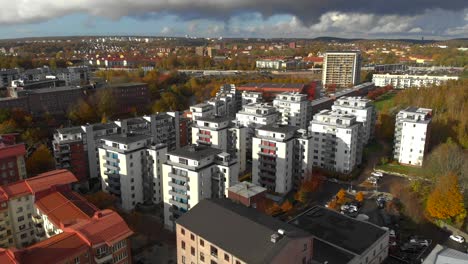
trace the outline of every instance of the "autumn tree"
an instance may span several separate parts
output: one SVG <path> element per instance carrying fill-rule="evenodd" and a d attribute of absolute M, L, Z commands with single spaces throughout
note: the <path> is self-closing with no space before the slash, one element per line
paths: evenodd
<path fill-rule="evenodd" d="M 286 200 L 281 206 L 281 210 L 285 212 L 286 212 L 290 211 L 293 207 L 290 201 L 288 200 Z"/>
<path fill-rule="evenodd" d="M 363 192 L 358 192 L 355 197 L 355 199 L 359 202 L 363 202 L 364 198 L 364 196 Z"/>
<path fill-rule="evenodd" d="M 304 174 L 304 179 L 300 186 L 298 191 L 296 194 L 296 200 L 301 201 L 299 202 L 305 203 L 309 197 L 311 193 L 315 192 L 316 191 L 322 186 L 323 182 L 323 177 L 319 173 L 315 172 L 311 173 L 307 173 L 305 176 Z"/>
<path fill-rule="evenodd" d="M 466 212 L 463 201 L 463 197 L 460 191 L 460 187 L 458 183 L 458 177 L 452 173 L 448 174 L 439 178 L 436 185 L 434 189 L 429 196 L 427 202 L 426 210 L 429 216 L 436 219 L 445 220 L 453 220 L 460 216 L 466 216 Z M 457 220 L 463 220 L 462 218 Z"/>
<path fill-rule="evenodd" d="M 343 204 L 345 201 L 346 196 L 346 192 L 342 187 L 337 194 L 336 196 L 337 196 L 338 201 L 336 201 L 340 204 Z"/>
<path fill-rule="evenodd" d="M 55 168 L 55 162 L 50 150 L 48 149 L 46 145 L 42 144 L 40 144 L 36 149 L 31 156 L 27 158 L 26 165 L 27 171 L 29 175 L 34 175 L 52 170 Z"/>
<path fill-rule="evenodd" d="M 282 210 L 280 206 L 276 203 L 272 203 L 272 204 L 267 207 L 266 206 L 265 212 L 269 215 L 274 215 L 280 213 Z"/>

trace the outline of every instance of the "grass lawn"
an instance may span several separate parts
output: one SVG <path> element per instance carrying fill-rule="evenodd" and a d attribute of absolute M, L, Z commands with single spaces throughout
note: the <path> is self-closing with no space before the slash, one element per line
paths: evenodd
<path fill-rule="evenodd" d="M 411 176 L 415 176 L 422 177 L 424 172 L 423 169 L 415 167 L 401 165 L 399 164 L 387 164 L 383 165 L 380 165 L 376 166 L 376 170 L 377 169 L 385 171 L 398 173 L 407 175 Z"/>
<path fill-rule="evenodd" d="M 377 99 L 374 104 L 377 110 L 377 111 L 381 111 L 383 108 L 387 107 L 387 108 L 392 106 L 393 104 L 393 98 L 395 97 L 396 93 L 395 91 L 391 91 L 384 94 Z"/>

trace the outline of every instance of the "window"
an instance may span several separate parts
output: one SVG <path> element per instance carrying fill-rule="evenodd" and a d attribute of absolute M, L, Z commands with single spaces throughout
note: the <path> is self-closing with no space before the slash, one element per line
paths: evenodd
<path fill-rule="evenodd" d="M 185 229 L 181 228 L 181 234 L 184 235 L 185 235 Z"/>
<path fill-rule="evenodd" d="M 182 256 L 182 263 L 185 264 L 186 263 L 185 259 L 186 260 L 185 256 Z"/>
<path fill-rule="evenodd" d="M 303 252 L 304 251 L 308 250 L 307 249 L 307 244 L 304 244 Z"/>
<path fill-rule="evenodd" d="M 241 264 L 239 260 L 236 260 L 235 264 L 236 263 L 237 264 Z"/>
<path fill-rule="evenodd" d="M 217 257 L 218 255 L 218 251 L 216 247 L 211 246 L 210 251 L 212 256 Z"/>
<path fill-rule="evenodd" d="M 27 237 L 27 233 L 24 233 L 20 235 L 21 240 L 22 239 L 25 239 Z"/>
<path fill-rule="evenodd" d="M 202 239 L 200 239 L 200 244 L 203 248 L 204 246 L 204 240 Z"/>
<path fill-rule="evenodd" d="M 79 257 L 75 257 L 74 262 L 76 264 L 80 264 L 80 258 Z"/>
<path fill-rule="evenodd" d="M 204 254 L 205 253 L 200 253 L 200 261 L 203 262 L 204 262 L 205 259 Z"/>
<path fill-rule="evenodd" d="M 185 242 L 183 241 L 181 241 L 181 248 L 185 250 Z"/>
<path fill-rule="evenodd" d="M 195 248 L 193 247 L 191 247 L 191 255 L 194 256 L 195 256 Z"/>
<path fill-rule="evenodd" d="M 225 253 L 224 255 L 224 259 L 225 261 L 229 261 L 230 259 L 229 255 Z"/>
<path fill-rule="evenodd" d="M 213 260 L 211 260 L 210 264 L 217 264 L 217 262 Z"/>
<path fill-rule="evenodd" d="M 18 222 L 20 222 L 24 220 L 24 216 L 21 216 L 17 218 Z"/>

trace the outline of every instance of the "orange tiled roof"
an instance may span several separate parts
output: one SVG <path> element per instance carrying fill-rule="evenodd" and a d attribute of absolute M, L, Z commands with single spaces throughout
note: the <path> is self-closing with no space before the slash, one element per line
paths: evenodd
<path fill-rule="evenodd" d="M 22 263 L 46 264 L 55 263 L 60 263 L 76 255 L 81 254 L 88 250 L 88 244 L 80 238 L 80 236 L 73 232 L 65 232 L 37 243 L 23 250 L 19 250 L 16 254 L 16 258 Z"/>
<path fill-rule="evenodd" d="M 80 207 L 85 207 L 95 209 L 94 206 L 89 205 L 86 201 L 78 199 L 79 200 L 71 200 L 58 191 L 56 191 L 41 198 L 36 201 L 36 206 L 40 209 L 42 213 L 47 215 L 49 219 L 57 226 L 62 227 L 74 223 L 80 219 L 90 219 L 90 216 L 83 211 Z"/>
<path fill-rule="evenodd" d="M 0 188 L 3 189 L 4 193 L 6 194 L 8 198 L 12 197 L 21 196 L 29 194 L 31 194 L 31 190 L 28 185 L 25 181 L 19 181 L 17 182 L 5 185 L 1 187 Z"/>
<path fill-rule="evenodd" d="M 25 145 L 24 144 L 6 145 L 2 143 L 0 143 L 0 159 L 3 159 L 9 157 L 24 156 L 26 153 Z"/>
<path fill-rule="evenodd" d="M 35 193 L 46 190 L 55 185 L 64 185 L 79 181 L 74 174 L 67 170 L 54 170 L 44 173 L 40 174 L 34 177 L 27 179 L 26 180 L 32 191 Z"/>
<path fill-rule="evenodd" d="M 0 248 L 0 263 L 5 264 L 17 264 L 19 263 L 15 258 L 12 252 L 11 251 L 6 249 Z"/>
<path fill-rule="evenodd" d="M 104 243 L 110 246 L 119 241 L 130 236 L 134 233 L 128 226 L 118 213 L 111 210 L 102 210 L 104 211 L 96 212 L 95 215 L 88 221 L 82 221 L 73 226 L 70 226 L 70 229 L 74 230 L 87 239 L 91 244 L 96 245 L 102 244 Z"/>

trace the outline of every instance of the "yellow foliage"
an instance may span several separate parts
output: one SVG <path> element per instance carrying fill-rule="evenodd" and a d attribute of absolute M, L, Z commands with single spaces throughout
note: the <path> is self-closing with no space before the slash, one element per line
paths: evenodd
<path fill-rule="evenodd" d="M 463 196 L 460 189 L 457 176 L 453 174 L 449 174 L 440 178 L 437 183 L 434 189 L 430 194 L 427 201 L 426 210 L 430 217 L 444 220 L 453 218 L 466 213 L 463 200 Z"/>

